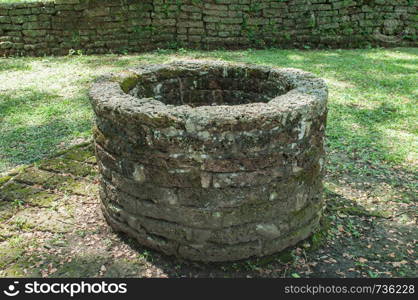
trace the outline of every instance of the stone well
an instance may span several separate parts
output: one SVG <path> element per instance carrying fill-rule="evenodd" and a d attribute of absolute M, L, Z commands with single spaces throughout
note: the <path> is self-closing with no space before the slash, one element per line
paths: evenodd
<path fill-rule="evenodd" d="M 183 61 L 157 65 L 147 65 L 101 78 L 91 87 L 90 96 L 96 116 L 96 126 L 94 136 L 97 158 L 101 174 L 101 197 L 103 213 L 113 229 L 126 233 L 142 244 L 167 254 L 198 261 L 227 261 L 272 254 L 307 238 L 317 227 L 323 206 L 321 194 L 324 157 L 324 134 L 327 111 L 327 88 L 324 82 L 311 74 L 297 69 L 283 69 L 205 61 Z"/>

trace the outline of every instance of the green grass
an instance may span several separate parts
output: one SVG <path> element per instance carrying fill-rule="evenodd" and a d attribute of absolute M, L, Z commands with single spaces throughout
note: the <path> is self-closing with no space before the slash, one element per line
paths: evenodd
<path fill-rule="evenodd" d="M 36 2 L 53 2 L 56 0 L 0 0 L 0 3 L 19 3 Z"/>
<path fill-rule="evenodd" d="M 86 92 L 94 79 L 101 74 L 148 62 L 161 62 L 182 57 L 218 59 L 275 66 L 300 68 L 312 72 L 326 80 L 329 86 L 329 115 L 327 131 L 327 152 L 345 156 L 330 168 L 348 169 L 359 173 L 372 172 L 376 166 L 380 168 L 399 166 L 406 170 L 416 170 L 417 158 L 417 100 L 418 48 L 400 48 L 396 49 L 330 50 L 312 51 L 290 50 L 267 50 L 213 51 L 209 52 L 181 50 L 177 51 L 162 50 L 138 55 L 69 56 L 65 57 L 21 58 L 4 58 L 0 60 L 0 172 L 21 164 L 29 163 L 50 155 L 72 143 L 90 137 L 93 115 Z M 356 167 L 360 161 L 363 167 Z"/>

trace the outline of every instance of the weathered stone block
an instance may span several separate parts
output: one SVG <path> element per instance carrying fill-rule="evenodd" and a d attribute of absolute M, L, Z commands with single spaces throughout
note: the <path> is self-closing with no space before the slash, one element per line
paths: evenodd
<path fill-rule="evenodd" d="M 45 36 L 46 34 L 46 30 L 22 30 L 22 32 L 24 36 L 33 37 Z"/>

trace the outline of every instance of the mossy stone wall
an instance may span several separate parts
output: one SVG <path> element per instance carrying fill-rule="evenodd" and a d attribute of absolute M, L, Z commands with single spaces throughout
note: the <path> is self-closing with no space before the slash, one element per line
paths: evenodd
<path fill-rule="evenodd" d="M 176 47 L 191 47 L 207 49 L 224 47 L 229 48 L 275 46 L 284 48 L 305 47 L 359 47 L 369 45 L 397 46 L 404 45 L 412 45 L 416 44 L 417 12 L 417 0 L 210 0 L 57 0 L 46 2 L 24 2 L 0 4 L 0 55 L 64 55 L 70 52 L 97 53 L 141 51 L 159 48 Z"/>

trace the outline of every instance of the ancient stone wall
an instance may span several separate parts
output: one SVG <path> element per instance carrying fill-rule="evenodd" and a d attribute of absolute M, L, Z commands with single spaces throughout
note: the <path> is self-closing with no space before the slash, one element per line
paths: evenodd
<path fill-rule="evenodd" d="M 417 7 L 417 0 L 222 0 L 57 0 L 46 2 L 18 2 L 14 4 L 6 3 L 0 4 L 0 55 L 41 55 L 50 54 L 63 55 L 80 49 L 83 53 L 98 53 L 140 51 L 165 47 L 194 47 L 206 49 L 224 47 L 228 48 L 274 46 L 283 47 L 356 47 L 374 44 L 391 46 L 410 45 L 416 43 Z"/>

